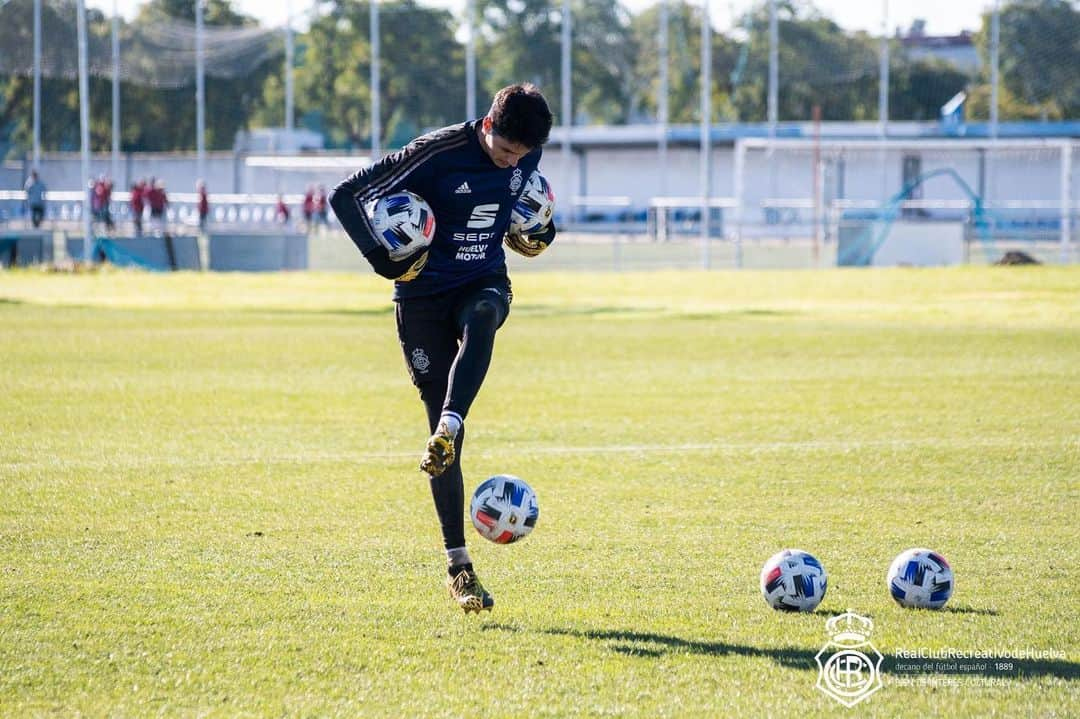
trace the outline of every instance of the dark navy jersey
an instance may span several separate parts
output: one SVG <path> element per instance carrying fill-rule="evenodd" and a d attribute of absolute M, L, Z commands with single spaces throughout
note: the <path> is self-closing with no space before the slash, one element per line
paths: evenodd
<path fill-rule="evenodd" d="M 395 282 L 394 299 L 400 299 L 435 294 L 458 287 L 487 274 L 505 273 L 505 256 L 502 244 L 516 199 L 541 158 L 541 149 L 537 148 L 521 158 L 516 167 L 500 168 L 494 164 L 479 142 L 477 120 L 440 129 L 419 137 L 401 150 L 385 157 L 370 167 L 359 171 L 342 182 L 334 191 L 351 197 L 356 212 L 349 212 L 361 225 L 366 238 L 350 233 L 362 252 L 367 250 L 362 241 L 375 242 L 375 231 L 364 208 L 374 200 L 401 190 L 408 190 L 424 198 L 435 212 L 436 228 L 427 263 L 420 275 L 410 282 Z"/>

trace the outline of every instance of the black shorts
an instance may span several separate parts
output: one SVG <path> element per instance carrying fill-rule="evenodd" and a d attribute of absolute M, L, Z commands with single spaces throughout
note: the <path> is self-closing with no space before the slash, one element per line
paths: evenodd
<path fill-rule="evenodd" d="M 442 293 L 397 300 L 396 321 L 399 339 L 412 381 L 417 387 L 431 382 L 446 383 L 462 337 L 464 311 L 483 297 L 495 300 L 502 308 L 501 325 L 509 314 L 512 294 L 509 278 L 504 274 L 494 274 Z"/>

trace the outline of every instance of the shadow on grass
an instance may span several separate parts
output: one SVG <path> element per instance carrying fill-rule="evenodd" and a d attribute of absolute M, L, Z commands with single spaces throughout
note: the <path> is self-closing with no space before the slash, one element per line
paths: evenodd
<path fill-rule="evenodd" d="M 285 307 L 281 308 L 275 307 L 245 307 L 234 310 L 241 313 L 271 315 L 298 315 L 321 316 L 360 317 L 371 317 L 392 315 L 396 309 L 392 303 L 384 306 L 357 309 L 339 308 L 295 308 Z"/>
<path fill-rule="evenodd" d="M 765 657 L 787 668 L 818 671 L 815 657 L 821 649 L 808 650 L 791 647 L 765 648 L 722 642 L 713 642 L 655 633 L 619 630 L 583 630 L 564 628 L 539 629 L 542 634 L 571 637 L 601 642 L 611 651 L 629 656 L 659 658 L 669 654 L 687 654 L 718 657 L 724 656 Z M 883 673 L 893 676 L 959 675 L 991 677 L 998 679 L 1027 679 L 1039 677 L 1052 677 L 1073 681 L 1080 679 L 1080 663 L 1059 659 L 1030 659 L 1007 656 L 992 656 L 980 659 L 914 660 L 887 654 L 881 668 Z M 491 624 L 482 627 L 486 631 L 522 632 L 521 628 L 515 625 Z"/>
<path fill-rule="evenodd" d="M 989 616 L 998 616 L 999 612 L 993 609 L 967 606 L 963 605 L 957 606 L 948 606 L 940 610 L 946 613 L 967 614 Z"/>
<path fill-rule="evenodd" d="M 512 311 L 514 315 L 542 318 L 579 317 L 583 318 L 592 317 L 602 318 L 615 317 L 642 317 L 661 315 L 674 319 L 693 320 L 706 320 L 794 316 L 795 312 L 753 308 L 696 312 L 681 312 L 652 307 L 614 306 L 591 306 L 567 307 L 536 304 L 514 304 Z M 335 308 L 246 307 L 238 308 L 233 311 L 247 313 L 293 315 L 312 315 L 354 317 L 383 316 L 394 313 L 394 304 L 359 309 Z"/>
<path fill-rule="evenodd" d="M 762 317 L 793 317 L 804 313 L 792 311 L 761 308 L 744 308 L 742 309 L 730 309 L 701 312 L 691 312 L 677 313 L 673 315 L 679 319 L 694 320 L 701 320 L 732 319 Z"/>
<path fill-rule="evenodd" d="M 747 308 L 688 311 L 671 310 L 661 307 L 609 306 L 604 305 L 594 306 L 567 307 L 538 304 L 514 305 L 514 313 L 535 317 L 591 317 L 644 316 L 660 315 L 681 320 L 709 320 L 763 317 L 785 317 L 794 316 L 800 313 L 791 311 L 762 308 Z"/>
<path fill-rule="evenodd" d="M 651 315 L 664 312 L 664 310 L 655 308 L 624 306 L 557 306 L 537 304 L 514 304 L 511 313 L 533 317 L 585 317 L 596 316 L 600 317 L 625 315 L 629 316 L 646 314 Z"/>
<path fill-rule="evenodd" d="M 539 629 L 542 634 L 571 637 L 602 642 L 612 651 L 625 655 L 649 658 L 659 658 L 668 654 L 688 654 L 708 656 L 740 656 L 769 658 L 785 667 L 809 670 L 818 668 L 814 658 L 818 650 L 813 651 L 795 648 L 778 648 L 772 649 L 720 642 L 712 642 L 654 633 L 632 631 L 600 630 L 587 631 L 563 628 Z M 521 628 L 511 625 L 485 625 L 484 630 L 520 632 Z"/>
<path fill-rule="evenodd" d="M 26 304 L 26 302 L 22 300 L 18 299 L 0 297 L 0 305 L 11 305 L 16 306 Z"/>

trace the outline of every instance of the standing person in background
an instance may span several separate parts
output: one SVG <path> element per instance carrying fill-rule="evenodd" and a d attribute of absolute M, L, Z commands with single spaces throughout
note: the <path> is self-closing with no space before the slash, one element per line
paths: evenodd
<path fill-rule="evenodd" d="M 209 208 L 207 189 L 205 181 L 201 179 L 196 182 L 196 188 L 198 197 L 197 204 L 199 223 L 199 232 L 206 234 Z"/>
<path fill-rule="evenodd" d="M 115 223 L 111 213 L 111 205 L 112 193 L 114 186 L 113 180 L 107 176 L 103 176 L 104 183 L 103 210 L 106 227 L 109 232 L 115 231 Z"/>
<path fill-rule="evenodd" d="M 151 185 L 147 197 L 147 201 L 150 207 L 151 220 L 155 230 L 159 232 L 163 235 L 167 234 L 166 216 L 167 198 L 165 190 L 165 184 L 163 180 L 151 178 Z"/>
<path fill-rule="evenodd" d="M 35 229 L 39 227 L 45 215 L 45 199 L 46 187 L 36 170 L 32 170 L 24 186 L 26 194 L 26 200 L 30 213 L 32 225 Z"/>
<path fill-rule="evenodd" d="M 303 201 L 302 210 L 304 218 L 305 226 L 306 231 L 310 232 L 312 225 L 312 221 L 315 211 L 315 200 L 314 195 L 315 191 L 313 185 L 309 185 L 306 190 Z"/>
<path fill-rule="evenodd" d="M 141 237 L 143 229 L 142 222 L 144 207 L 146 189 L 146 181 L 140 178 L 136 183 L 132 185 L 130 195 L 130 209 L 136 237 Z"/>
<path fill-rule="evenodd" d="M 93 216 L 96 221 L 104 224 L 107 232 L 111 232 L 114 228 L 110 207 L 111 201 L 112 183 L 103 173 L 92 183 L 91 207 Z"/>

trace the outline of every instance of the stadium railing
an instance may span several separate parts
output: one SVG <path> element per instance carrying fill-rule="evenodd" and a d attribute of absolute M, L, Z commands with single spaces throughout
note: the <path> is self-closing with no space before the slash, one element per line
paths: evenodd
<path fill-rule="evenodd" d="M 277 217 L 278 195 L 266 194 L 221 194 L 210 195 L 209 222 L 215 226 L 269 229 L 282 226 Z M 46 196 L 46 219 L 61 229 L 77 229 L 82 217 L 84 193 L 77 191 L 47 191 Z M 170 225 L 189 228 L 198 226 L 198 195 L 194 193 L 169 193 L 166 217 Z M 29 226 L 29 218 L 25 203 L 25 191 L 0 191 L 0 223 L 10 227 Z M 110 204 L 110 212 L 115 223 L 129 223 L 133 220 L 130 204 L 130 191 L 114 191 Z M 290 224 L 297 227 L 302 219 L 303 194 L 284 194 L 282 198 L 290 211 Z M 327 224 L 337 223 L 331 212 L 327 214 Z M 143 220 L 148 220 L 150 211 L 147 207 Z"/>

